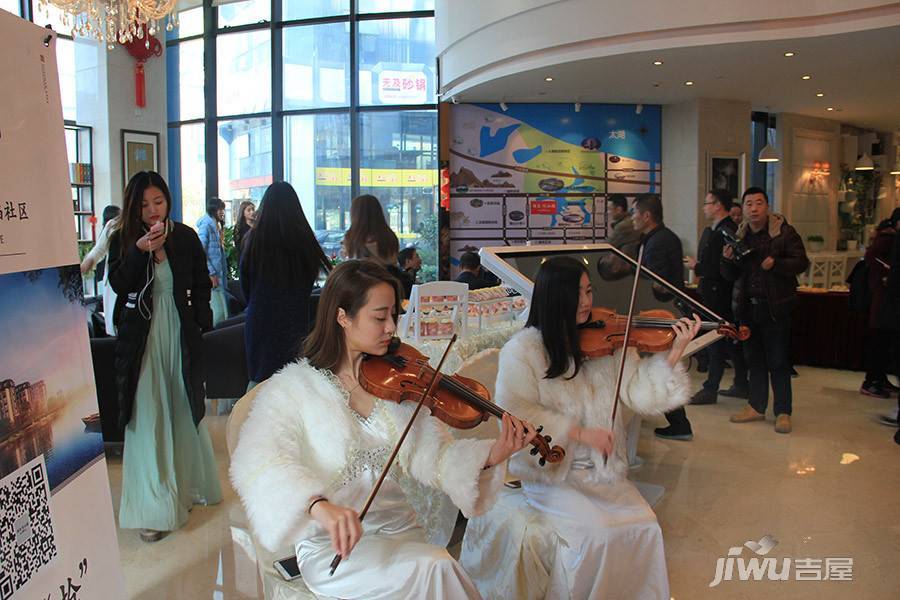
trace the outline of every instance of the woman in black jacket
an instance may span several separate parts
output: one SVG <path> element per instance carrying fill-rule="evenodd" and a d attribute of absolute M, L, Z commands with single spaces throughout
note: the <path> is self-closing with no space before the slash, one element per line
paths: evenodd
<path fill-rule="evenodd" d="M 120 427 L 126 428 L 119 524 L 123 528 L 140 528 L 143 541 L 157 541 L 164 533 L 184 526 L 193 503 L 219 503 L 221 494 L 211 442 L 202 420 L 205 409 L 205 394 L 201 352 L 201 331 L 211 327 L 210 283 L 205 256 L 197 234 L 187 226 L 170 220 L 171 196 L 163 178 L 153 171 L 134 174 L 126 189 L 120 229 L 110 239 L 109 280 L 117 294 L 115 319 L 118 335 L 115 355 Z"/>
<path fill-rule="evenodd" d="M 322 250 L 306 218 L 295 190 L 288 182 L 277 182 L 269 186 L 262 199 L 254 227 L 245 239 L 240 263 L 241 287 L 247 302 L 245 325 L 245 344 L 250 387 L 262 382 L 299 356 L 301 344 L 309 332 L 309 305 L 310 295 L 320 273 L 330 271 L 331 263 Z"/>

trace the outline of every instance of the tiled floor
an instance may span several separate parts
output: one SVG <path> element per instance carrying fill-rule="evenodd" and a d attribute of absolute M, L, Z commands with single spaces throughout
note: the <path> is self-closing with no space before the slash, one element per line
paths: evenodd
<path fill-rule="evenodd" d="M 645 422 L 638 452 L 647 462 L 632 474 L 635 479 L 663 485 L 668 490 L 656 509 L 664 533 L 671 589 L 673 599 L 717 598 L 868 599 L 897 598 L 900 588 L 900 525 L 897 518 L 900 507 L 900 447 L 892 441 L 893 430 L 875 423 L 875 417 L 896 407 L 896 400 L 884 401 L 857 394 L 861 374 L 799 367 L 800 377 L 794 380 L 794 432 L 790 435 L 774 434 L 772 420 L 737 426 L 728 422 L 728 415 L 742 406 L 741 400 L 721 399 L 718 405 L 687 408 L 696 434 L 691 443 L 662 441 L 651 436 L 655 422 Z M 239 503 L 226 481 L 225 417 L 208 418 L 226 498 L 218 507 L 196 507 L 187 526 L 154 544 L 143 544 L 134 531 L 120 530 L 118 540 L 130 599 L 239 599 L 263 597 L 246 550 L 248 543 L 231 525 L 240 513 Z M 742 581 L 725 581 L 711 589 L 718 557 L 726 557 L 729 549 L 770 534 L 780 542 L 766 557 L 803 559 L 853 558 L 852 581 L 796 581 L 793 569 L 790 582 Z M 114 504 L 118 505 L 121 477 L 121 460 L 114 457 L 108 461 Z M 694 374 L 698 386 L 702 376 Z"/>

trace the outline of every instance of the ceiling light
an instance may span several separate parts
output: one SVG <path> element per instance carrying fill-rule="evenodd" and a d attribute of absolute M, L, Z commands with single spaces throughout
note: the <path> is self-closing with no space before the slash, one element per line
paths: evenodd
<path fill-rule="evenodd" d="M 816 97 L 820 97 L 818 98 L 824 97 L 824 93 L 822 92 L 817 92 L 816 95 Z"/>
<path fill-rule="evenodd" d="M 546 76 L 544 80 L 547 82 L 552 82 L 553 80 L 553 78 L 549 76 L 547 78 Z"/>
<path fill-rule="evenodd" d="M 501 101 L 499 105 L 502 110 L 502 111 L 506 112 L 508 109 L 508 105 L 504 102 L 506 101 Z"/>
<path fill-rule="evenodd" d="M 865 152 L 864 152 L 862 156 L 858 159 L 854 170 L 862 171 L 861 170 L 874 170 L 874 162 L 872 158 Z"/>
<path fill-rule="evenodd" d="M 663 65 L 663 61 L 659 60 L 655 60 L 652 65 L 659 66 Z"/>
<path fill-rule="evenodd" d="M 804 75 L 800 78 L 803 80 L 807 80 L 811 79 L 811 75 Z"/>
<path fill-rule="evenodd" d="M 637 104 L 635 108 L 635 113 L 637 114 L 641 114 L 643 109 L 643 104 Z"/>
<path fill-rule="evenodd" d="M 779 159 L 775 150 L 771 145 L 767 143 L 761 150 L 758 156 L 759 162 L 778 162 Z"/>
<path fill-rule="evenodd" d="M 893 168 L 890 172 L 891 175 L 900 175 L 900 160 L 898 160 L 895 164 Z"/>
<path fill-rule="evenodd" d="M 827 107 L 826 110 L 829 111 L 833 111 L 835 110 L 834 107 Z"/>
<path fill-rule="evenodd" d="M 581 111 L 581 103 L 579 102 L 575 102 L 574 104 L 574 108 L 576 113 Z"/>
<path fill-rule="evenodd" d="M 692 81 L 685 81 L 684 85 L 689 86 L 690 86 L 694 85 L 694 82 Z"/>
<path fill-rule="evenodd" d="M 786 57 L 791 57 L 795 56 L 795 53 L 791 51 L 787 51 L 789 52 L 785 52 L 784 55 Z"/>

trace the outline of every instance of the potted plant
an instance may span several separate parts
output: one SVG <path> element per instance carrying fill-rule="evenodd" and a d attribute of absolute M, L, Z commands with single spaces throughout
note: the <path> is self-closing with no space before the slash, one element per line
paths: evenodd
<path fill-rule="evenodd" d="M 820 235 L 811 235 L 806 238 L 807 244 L 807 249 L 811 252 L 819 252 L 823 250 L 825 242 L 824 237 Z"/>

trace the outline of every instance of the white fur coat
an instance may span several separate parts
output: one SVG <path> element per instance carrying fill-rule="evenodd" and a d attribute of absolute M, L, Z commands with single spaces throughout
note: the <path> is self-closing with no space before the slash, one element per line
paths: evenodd
<path fill-rule="evenodd" d="M 541 467 L 526 453 L 515 454 L 509 461 L 509 473 L 523 480 L 556 483 L 563 481 L 569 473 L 573 457 L 578 450 L 587 454 L 588 448 L 575 448 L 567 433 L 573 424 L 588 428 L 601 427 L 609 430 L 620 355 L 586 360 L 575 378 L 565 379 L 572 369 L 564 376 L 546 380 L 545 375 L 549 361 L 539 330 L 529 326 L 513 336 L 500 352 L 495 397 L 497 403 L 518 417 L 528 420 L 535 426 L 544 425 L 543 434 L 552 436 L 552 445 L 558 444 L 566 450 L 566 459 L 560 463 Z M 614 452 L 604 467 L 602 455 L 590 449 L 590 457 L 596 467 L 579 473 L 590 482 L 611 482 L 625 477 L 628 468 L 626 456 L 626 426 L 633 411 L 645 415 L 659 415 L 687 403 L 689 399 L 688 381 L 682 364 L 671 367 L 664 352 L 641 359 L 632 348 L 626 361 L 619 406 L 614 429 Z"/>
<path fill-rule="evenodd" d="M 347 403 L 347 395 L 336 381 L 303 360 L 287 366 L 267 381 L 256 397 L 231 459 L 230 477 L 241 499 L 256 537 L 264 547 L 273 552 L 286 545 L 292 545 L 310 535 L 312 523 L 305 510 L 312 498 L 317 495 L 330 496 L 340 489 L 341 475 L 354 448 L 354 433 L 359 425 Z M 428 414 L 427 408 L 423 408 L 398 456 L 397 463 L 404 474 L 423 485 L 442 490 L 467 517 L 481 514 L 493 504 L 505 475 L 503 465 L 482 471 L 494 440 L 454 439 L 445 425 Z M 394 432 L 402 432 L 414 409 L 413 403 L 382 402 L 380 408 L 386 410 Z"/>

